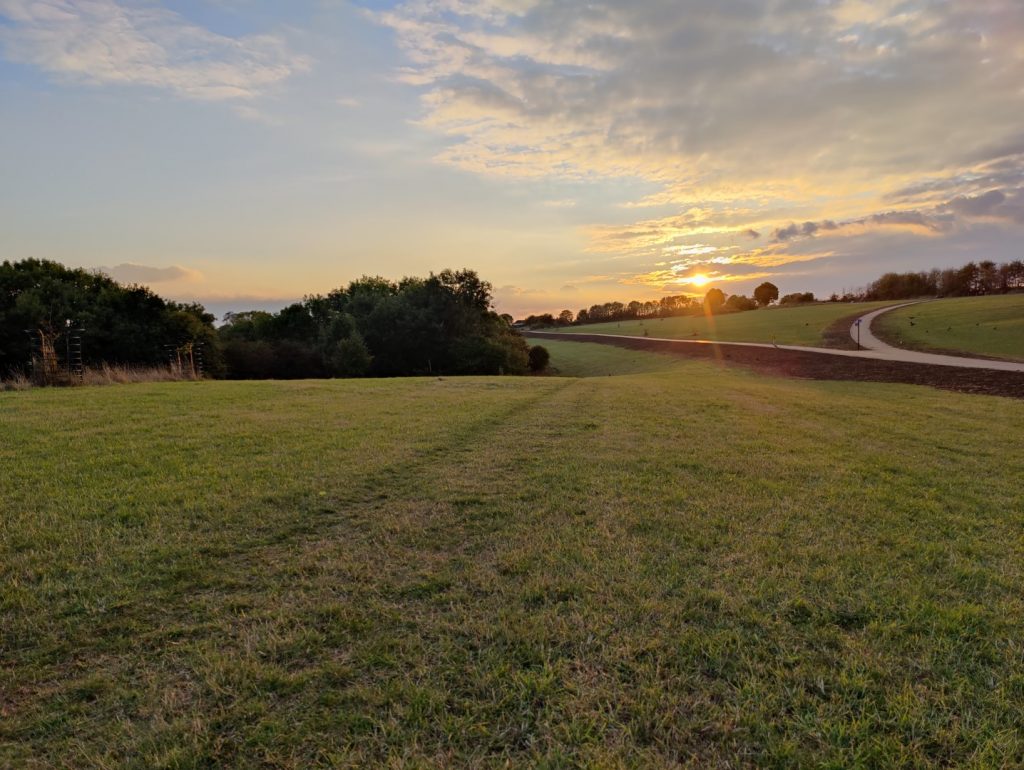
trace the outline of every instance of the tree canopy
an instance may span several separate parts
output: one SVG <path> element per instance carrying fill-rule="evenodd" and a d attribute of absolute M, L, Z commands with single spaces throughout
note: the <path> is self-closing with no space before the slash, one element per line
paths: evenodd
<path fill-rule="evenodd" d="M 723 291 L 717 288 L 711 288 L 706 294 L 703 303 L 705 312 L 712 313 L 718 312 L 725 304 L 726 297 Z"/>
<path fill-rule="evenodd" d="M 769 282 L 764 282 L 757 287 L 754 291 L 754 298 L 759 305 L 766 307 L 779 299 L 779 290 L 777 286 Z"/>
<path fill-rule="evenodd" d="M 363 277 L 325 295 L 311 296 L 276 313 L 248 313 L 229 316 L 220 330 L 229 376 L 240 378 L 295 378 L 372 375 L 389 376 L 440 374 L 520 374 L 526 372 L 528 349 L 525 341 L 512 329 L 508 319 L 497 314 L 492 308 L 492 286 L 471 270 L 443 270 L 426 278 L 407 277 L 396 283 L 381 277 Z"/>
<path fill-rule="evenodd" d="M 32 336 L 41 332 L 58 341 L 70 329 L 81 329 L 83 364 L 108 364 L 153 365 L 167 363 L 170 349 L 190 342 L 202 346 L 204 365 L 211 374 L 220 374 L 221 363 L 212 316 L 200 305 L 168 302 L 143 286 L 124 286 L 102 273 L 70 268 L 49 260 L 28 259 L 0 264 L 0 376 L 25 367 L 32 354 Z"/>

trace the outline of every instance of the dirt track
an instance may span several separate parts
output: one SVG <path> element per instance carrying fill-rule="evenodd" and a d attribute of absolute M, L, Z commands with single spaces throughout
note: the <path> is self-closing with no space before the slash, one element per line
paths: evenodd
<path fill-rule="evenodd" d="M 766 348 L 747 347 L 725 343 L 713 344 L 689 344 L 682 342 L 582 334 L 545 333 L 534 339 L 554 339 L 575 342 L 590 342 L 692 358 L 718 360 L 724 363 L 745 366 L 771 374 L 805 379 L 891 382 L 923 385 L 961 392 L 1006 396 L 1024 399 L 1024 373 L 960 368 L 893 361 L 853 358 L 823 353 Z"/>

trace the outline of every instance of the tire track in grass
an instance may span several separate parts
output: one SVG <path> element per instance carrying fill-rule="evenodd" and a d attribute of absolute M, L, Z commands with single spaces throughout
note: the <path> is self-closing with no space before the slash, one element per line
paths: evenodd
<path fill-rule="evenodd" d="M 351 541 L 360 537 L 360 522 L 370 521 L 394 494 L 404 495 L 426 481 L 439 463 L 472 451 L 479 441 L 491 441 L 508 419 L 571 385 L 572 381 L 537 380 L 538 392 L 523 394 L 517 382 L 516 399 L 484 405 L 482 412 L 474 412 L 473 392 L 509 387 L 498 384 L 466 380 L 439 380 L 424 386 L 467 388 L 467 409 L 449 423 L 449 429 L 436 434 L 412 437 L 391 460 L 355 482 L 346 493 L 326 496 L 310 495 L 300 520 L 240 545 L 231 551 L 199 551 L 206 559 L 217 559 L 217 576 L 194 579 L 204 571 L 195 568 L 176 573 L 173 583 L 159 590 L 150 587 L 149 596 L 121 605 L 115 615 L 105 614 L 78 624 L 71 639 L 63 640 L 51 664 L 37 656 L 37 666 L 31 685 L 7 677 L 6 691 L 14 696 L 4 700 L 5 717 L 15 718 L 38 707 L 39 725 L 50 722 L 37 738 L 55 739 L 61 730 L 44 715 L 67 710 L 69 694 L 90 689 L 119 689 L 112 683 L 150 679 L 165 663 L 163 656 L 223 632 L 224 608 L 235 603 L 234 622 L 241 624 L 234 632 L 242 639 L 246 626 L 259 625 L 259 620 L 245 620 L 250 603 L 255 610 L 260 592 L 268 589 L 267 573 L 289 576 L 290 566 L 302 562 L 302 554 L 326 536 Z M 127 622 L 133 640 L 110 651 L 95 649 L 122 635 Z M 4 647 L 13 653 L 31 640 L 7 637 Z M 148 658 L 134 659 L 139 648 L 158 651 L 155 667 Z M 420 390 L 411 398 L 414 405 L 429 404 L 429 394 Z M 94 684 L 100 671 L 106 671 L 105 685 Z M 181 683 L 181 690 L 193 691 L 194 684 Z M 394 490 L 383 498 L 380 490 Z M 0 744 L 5 740 L 4 731 L 0 730 Z"/>

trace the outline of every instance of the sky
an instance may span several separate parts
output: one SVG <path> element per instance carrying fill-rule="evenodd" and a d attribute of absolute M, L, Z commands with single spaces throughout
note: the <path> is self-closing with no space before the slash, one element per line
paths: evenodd
<path fill-rule="evenodd" d="M 201 302 L 214 312 L 277 307 L 365 275 L 404 276 L 469 266 L 494 285 L 497 309 L 517 316 L 677 294 L 703 295 L 710 287 L 749 295 L 760 282 L 823 295 L 859 288 L 882 273 L 1024 258 L 1024 2 L 1017 0 L 363 0 L 0 0 L 0 260 L 36 257 L 101 270 L 122 281 L 143 283 L 168 298 Z"/>

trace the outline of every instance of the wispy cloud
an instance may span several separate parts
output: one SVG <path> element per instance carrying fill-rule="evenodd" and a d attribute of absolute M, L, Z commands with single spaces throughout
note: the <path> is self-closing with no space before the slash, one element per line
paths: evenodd
<path fill-rule="evenodd" d="M 99 268 L 102 272 L 119 281 L 131 284 L 145 284 L 182 282 L 195 283 L 203 280 L 203 274 L 196 270 L 179 266 L 172 266 L 163 268 L 131 263 L 123 263 L 115 266 Z"/>
<path fill-rule="evenodd" d="M 104 0 L 0 0 L 0 43 L 7 59 L 35 66 L 61 80 L 91 84 L 111 84 L 143 86 L 169 91 L 183 98 L 208 101 L 252 99 L 291 76 L 310 68 L 310 61 L 304 56 L 292 54 L 281 39 L 272 35 L 224 36 L 192 23 L 176 13 L 149 2 Z"/>

